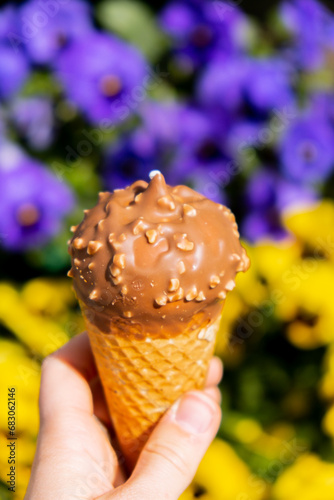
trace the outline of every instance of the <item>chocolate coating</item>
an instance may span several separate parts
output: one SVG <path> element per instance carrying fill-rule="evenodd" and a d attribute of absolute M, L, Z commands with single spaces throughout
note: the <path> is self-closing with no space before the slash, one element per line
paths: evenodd
<path fill-rule="evenodd" d="M 85 212 L 84 220 L 74 228 L 74 234 L 69 245 L 69 252 L 72 258 L 72 268 L 68 274 L 74 278 L 74 289 L 88 319 L 104 332 L 111 332 L 113 325 L 124 325 L 124 334 L 132 331 L 137 337 L 148 336 L 158 337 L 175 335 L 185 330 L 188 325 L 194 328 L 208 324 L 220 314 L 227 291 L 234 288 L 236 272 L 248 270 L 249 260 L 239 240 L 239 235 L 234 216 L 228 208 L 213 202 L 186 186 L 171 187 L 166 184 L 162 174 L 156 174 L 149 184 L 140 180 L 123 190 L 100 193 L 98 205 Z"/>

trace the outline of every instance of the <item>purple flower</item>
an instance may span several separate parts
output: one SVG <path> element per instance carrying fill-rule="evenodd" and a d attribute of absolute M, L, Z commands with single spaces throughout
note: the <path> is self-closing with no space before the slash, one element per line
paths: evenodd
<path fill-rule="evenodd" d="M 282 226 L 280 214 L 275 207 L 270 207 L 264 212 L 261 210 L 253 210 L 246 215 L 241 226 L 241 235 L 247 240 L 252 243 L 254 243 L 262 239 L 271 239 L 280 240 L 287 236 L 287 233 Z"/>
<path fill-rule="evenodd" d="M 179 64 L 186 69 L 196 67 L 218 54 L 232 54 L 245 48 L 247 36 L 247 21 L 241 11 L 229 2 L 220 1 L 214 2 L 207 2 L 199 0 L 180 0 L 169 3 L 162 12 L 160 19 L 162 27 L 170 36 L 173 41 L 173 45 Z"/>
<path fill-rule="evenodd" d="M 292 50 L 293 59 L 296 65 L 307 70 L 313 70 L 318 68 L 324 63 L 327 49 L 334 50 L 334 16 L 322 3 L 315 0 L 292 0 L 283 2 L 280 8 L 280 16 L 283 23 L 288 30 L 294 35 Z"/>
<path fill-rule="evenodd" d="M 222 152 L 222 134 L 224 129 L 225 123 L 219 123 L 212 119 L 210 114 L 197 107 L 186 104 L 179 106 L 177 117 L 178 123 L 175 132 L 175 138 L 178 145 L 182 150 L 188 153 L 192 153 L 197 157 L 199 161 L 209 159 L 215 159 L 221 156 Z"/>
<path fill-rule="evenodd" d="M 19 91 L 29 76 L 29 65 L 24 55 L 24 54 L 16 52 L 11 45 L 9 35 L 16 25 L 17 19 L 17 12 L 13 6 L 9 5 L 0 9 L 0 100 L 8 100 Z"/>
<path fill-rule="evenodd" d="M 156 168 L 162 170 L 161 165 L 154 164 L 157 159 L 155 142 L 151 135 L 144 128 L 139 128 L 131 134 L 127 134 L 110 146 L 105 154 L 104 165 L 104 176 L 106 187 L 111 190 L 125 187 L 139 179 L 148 179 L 148 175 L 150 171 Z"/>
<path fill-rule="evenodd" d="M 28 157 L 15 145 L 8 143 L 2 143 L 0 153 L 0 183 L 1 187 L 0 208 L 0 226 L 1 244 L 8 250 L 20 251 L 30 248 L 37 247 L 46 243 L 61 230 L 62 218 L 71 211 L 74 205 L 74 197 L 69 188 L 59 180 L 41 164 L 33 159 Z"/>
<path fill-rule="evenodd" d="M 12 5 L 8 5 L 0 9 L 0 45 L 6 45 L 10 44 L 10 39 L 9 34 L 15 29 L 17 22 L 17 11 Z"/>
<path fill-rule="evenodd" d="M 224 154 L 222 141 L 218 137 L 208 133 L 200 134 L 195 130 L 193 135 L 197 136 L 196 140 L 187 142 L 181 140 L 178 146 L 175 150 L 174 158 L 171 162 L 169 175 L 173 178 L 174 183 L 186 184 L 217 202 L 223 202 L 222 190 L 230 181 L 233 176 L 234 166 L 232 161 Z"/>
<path fill-rule="evenodd" d="M 47 97 L 32 97 L 30 98 L 23 98 L 15 100 L 12 106 L 10 116 L 19 133 L 26 139 L 30 147 L 37 150 L 42 150 L 47 148 L 51 143 L 53 139 L 54 117 L 52 103 Z"/>
<path fill-rule="evenodd" d="M 148 102 L 140 110 L 142 121 L 141 126 L 111 146 L 107 153 L 104 171 L 105 182 L 109 188 L 122 187 L 131 183 L 139 177 L 147 178 L 150 170 L 157 168 L 162 171 L 170 184 L 184 183 L 190 185 L 204 194 L 218 201 L 222 200 L 221 186 L 226 179 L 226 172 L 228 161 L 223 153 L 221 136 L 217 130 L 216 123 L 206 114 L 196 108 L 171 102 L 162 103 Z"/>
<path fill-rule="evenodd" d="M 106 154 L 106 158 L 104 164 L 104 176 L 108 188 L 123 187 L 130 184 L 139 178 L 148 178 L 148 173 L 152 170 L 157 168 L 162 171 L 168 180 L 168 171 L 170 163 L 175 154 L 175 149 L 178 143 L 178 132 L 180 124 L 180 107 L 177 103 L 172 101 L 163 103 L 159 102 L 150 101 L 144 103 L 139 109 L 141 121 L 141 125 L 134 131 L 125 135 L 119 140 L 110 146 Z"/>
<path fill-rule="evenodd" d="M 248 105 L 258 112 L 267 112 L 293 103 L 293 94 L 291 86 L 291 80 L 292 72 L 286 63 L 282 60 L 273 58 L 261 59 L 253 59 L 237 56 L 232 58 L 220 58 L 212 60 L 208 65 L 198 82 L 197 93 L 198 100 L 206 106 L 213 108 L 217 107 L 224 111 L 233 112 L 241 110 L 242 106 Z"/>
<path fill-rule="evenodd" d="M 266 145 L 271 136 L 267 134 L 268 129 L 268 125 L 267 121 L 257 121 L 246 119 L 242 120 L 234 120 L 229 128 L 226 137 L 226 152 L 232 157 L 237 157 L 242 154 L 249 155 L 249 149 L 264 146 Z"/>
<path fill-rule="evenodd" d="M 303 188 L 298 184 L 293 183 L 284 179 L 276 172 L 267 167 L 263 167 L 262 169 L 257 171 L 250 179 L 247 185 L 246 194 L 247 206 L 253 209 L 262 209 L 275 206 L 281 211 L 296 205 L 300 204 L 304 205 L 315 200 L 315 193 L 310 188 Z"/>
<path fill-rule="evenodd" d="M 273 57 L 273 58 L 254 59 L 249 61 L 246 79 L 244 83 L 244 89 L 246 98 L 252 106 L 258 110 L 263 111 L 278 109 L 282 108 L 287 105 L 291 105 L 294 100 L 291 86 L 293 73 L 291 67 L 284 60 Z"/>
<path fill-rule="evenodd" d="M 165 149 L 162 148 L 162 143 L 158 145 L 145 129 L 137 129 L 132 135 L 123 137 L 122 140 L 117 142 L 107 150 L 104 162 L 104 174 L 105 184 L 108 189 L 122 188 L 139 179 L 148 180 L 148 175 L 150 171 L 157 168 L 165 175 L 167 183 L 174 184 L 186 184 L 217 202 L 224 202 L 221 186 L 221 165 L 211 165 L 206 168 L 201 167 L 191 157 L 187 156 L 183 158 L 179 157 L 180 164 L 176 163 L 171 166 L 168 156 L 170 145 L 165 144 Z"/>
<path fill-rule="evenodd" d="M 30 0 L 22 6 L 19 17 L 20 22 L 17 21 L 17 31 L 11 32 L 11 44 L 17 49 L 24 48 L 33 62 L 43 64 L 52 62 L 62 48 L 74 41 L 84 37 L 92 31 L 93 27 L 91 19 L 91 8 L 87 2 L 80 0 L 71 0 L 67 2 L 63 2 L 50 0 Z"/>
<path fill-rule="evenodd" d="M 282 169 L 287 178 L 295 181 L 312 183 L 325 181 L 333 171 L 334 165 L 334 131 L 333 127 L 326 118 L 317 114 L 301 116 L 294 120 L 284 133 L 278 146 L 278 150 Z"/>
<path fill-rule="evenodd" d="M 310 112 L 313 116 L 318 115 L 321 120 L 325 119 L 329 121 L 334 128 L 334 95 L 333 91 L 319 91 L 314 93 L 310 96 L 309 107 Z"/>
<path fill-rule="evenodd" d="M 187 104 L 172 102 L 159 103 L 157 102 L 148 102 L 139 110 L 143 121 L 143 125 L 162 148 L 167 146 L 185 152 L 195 154 L 200 159 L 216 157 L 222 155 L 222 135 L 226 127 L 226 123 L 217 121 L 206 111 L 198 107 Z"/>
<path fill-rule="evenodd" d="M 168 181 L 174 184 L 179 183 L 185 183 L 191 185 L 199 190 L 203 189 L 202 179 L 206 179 L 205 183 L 211 191 L 213 198 L 221 199 L 220 191 L 221 185 L 229 181 L 228 172 L 229 161 L 224 152 L 224 146 L 223 135 L 226 124 L 213 118 L 210 114 L 196 107 L 184 104 L 180 105 L 173 103 L 163 104 L 147 103 L 142 110 L 144 126 L 148 131 L 150 137 L 155 139 L 157 155 L 156 165 L 162 166 Z"/>
<path fill-rule="evenodd" d="M 22 53 L 14 52 L 12 48 L 0 44 L 0 99 L 5 100 L 9 99 L 19 91 L 29 76 L 29 66 L 26 59 Z"/>
<path fill-rule="evenodd" d="M 155 101 L 147 100 L 139 109 L 139 113 L 144 127 L 155 141 L 163 147 L 167 145 L 175 145 L 178 141 L 178 133 L 180 125 L 180 114 L 181 104 L 175 101 Z"/>
<path fill-rule="evenodd" d="M 235 57 L 231 58 L 221 58 L 213 60 L 207 66 L 198 82 L 196 91 L 199 102 L 213 109 L 217 107 L 222 110 L 232 112 L 237 110 L 242 105 L 244 98 L 244 90 L 247 78 L 247 60 L 243 57 Z"/>
<path fill-rule="evenodd" d="M 55 63 L 56 73 L 68 98 L 83 111 L 89 120 L 102 126 L 118 122 L 128 117 L 146 96 L 146 86 L 149 80 L 149 69 L 143 57 L 136 49 L 113 36 L 100 33 L 91 33 L 83 39 L 74 42 L 60 53 Z"/>
<path fill-rule="evenodd" d="M 283 211 L 289 208 L 299 208 L 314 202 L 316 195 L 311 189 L 304 188 L 297 184 L 284 180 L 280 175 L 268 168 L 264 168 L 254 174 L 250 179 L 246 187 L 245 196 L 245 203 L 247 211 L 241 227 L 241 232 L 249 241 L 254 242 L 260 239 L 266 238 L 283 239 L 287 234 L 281 223 L 281 215 Z"/>
<path fill-rule="evenodd" d="M 175 179 L 174 183 L 187 185 L 213 201 L 220 203 L 226 203 L 226 197 L 223 188 L 229 182 L 230 178 L 228 174 L 227 166 L 228 162 L 222 159 L 219 161 L 205 165 L 197 163 L 192 157 L 188 156 L 189 157 L 179 158 L 180 163 L 176 163 L 169 175 L 173 179 Z"/>

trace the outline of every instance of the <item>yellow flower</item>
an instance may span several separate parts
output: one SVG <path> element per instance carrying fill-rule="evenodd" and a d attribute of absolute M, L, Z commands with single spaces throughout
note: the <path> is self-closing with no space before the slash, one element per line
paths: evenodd
<path fill-rule="evenodd" d="M 23 346 L 19 345 L 18 343 L 1 339 L 0 342 L 0 408 L 7 408 L 7 396 L 9 387 L 15 387 L 18 408 L 17 413 L 16 428 L 19 433 L 23 432 L 34 437 L 37 435 L 39 422 L 38 409 L 38 398 L 40 378 L 40 366 L 38 362 L 30 358 Z M 7 431 L 7 413 L 4 411 L 0 411 L 0 427 L 3 431 Z"/>
<path fill-rule="evenodd" d="M 69 340 L 69 336 L 64 329 L 51 319 L 45 318 L 38 314 L 33 314 L 22 300 L 20 295 L 12 285 L 5 283 L 0 283 L 0 321 L 36 354 L 40 356 L 44 357 L 60 347 Z"/>
<path fill-rule="evenodd" d="M 334 204 L 329 201 L 324 201 L 300 213 L 285 213 L 284 222 L 286 226 L 296 237 L 296 241 L 289 239 L 280 244 L 275 243 L 261 243 L 254 248 L 253 262 L 255 261 L 258 274 L 268 285 L 268 308 L 272 305 L 275 309 L 275 313 L 280 319 L 291 323 L 287 329 L 287 334 L 290 341 L 299 348 L 311 349 L 330 342 L 334 339 L 334 314 L 331 302 L 331 292 L 334 275 Z M 309 256 L 304 258 L 305 253 Z"/>
<path fill-rule="evenodd" d="M 250 267 L 246 273 L 240 273 L 237 275 L 236 282 L 237 286 L 235 290 L 227 296 L 230 296 L 237 293 L 242 299 L 244 303 L 253 306 L 258 306 L 261 302 L 267 298 L 267 289 L 260 280 L 259 271 L 259 266 L 260 262 L 259 257 L 258 247 L 253 247 L 243 242 L 242 243 L 245 248 L 250 259 Z"/>
<path fill-rule="evenodd" d="M 334 266 L 330 263 L 326 261 L 313 260 L 308 262 L 308 268 L 304 268 L 303 273 L 297 282 L 290 289 L 286 288 L 286 295 L 289 301 L 294 303 L 295 311 L 295 321 L 288 327 L 287 332 L 289 338 L 291 342 L 300 348 L 311 349 L 334 341 L 334 310 L 331 297 L 332 293 L 332 285 L 334 281 Z"/>
<path fill-rule="evenodd" d="M 259 278 L 257 266 L 257 249 L 244 243 L 243 244 L 246 248 L 251 261 L 250 269 L 245 273 L 238 273 L 236 280 L 237 286 L 233 291 L 228 294 L 224 308 L 221 322 L 216 344 L 216 353 L 221 356 L 226 355 L 226 362 L 231 365 L 240 363 L 243 352 L 244 339 L 236 337 L 230 344 L 229 340 L 238 320 L 248 313 L 252 308 L 256 307 L 265 301 L 267 297 L 267 289 L 261 282 Z"/>
<path fill-rule="evenodd" d="M 294 428 L 290 423 L 285 422 L 277 423 L 265 432 L 262 433 L 257 440 L 252 443 L 250 449 L 259 455 L 271 461 L 273 460 L 283 465 L 287 463 L 292 463 L 300 452 L 300 447 L 301 445 L 298 441 L 298 447 L 296 440 L 296 432 Z"/>
<path fill-rule="evenodd" d="M 334 261 L 334 203 L 329 200 L 322 200 L 321 202 L 299 213 L 293 213 L 287 212 L 283 218 L 286 228 L 291 231 L 298 239 L 309 247 L 314 256 L 320 255 L 324 255 Z"/>
<path fill-rule="evenodd" d="M 304 454 L 299 457 L 293 465 L 283 472 L 273 487 L 272 496 L 272 500 L 294 500 L 298 499 L 307 500 L 333 500 L 334 496 L 334 464 L 322 461 L 318 456 L 311 454 Z"/>
<path fill-rule="evenodd" d="M 240 442 L 248 444 L 258 440 L 261 436 L 263 432 L 261 427 L 259 423 L 252 419 L 248 418 L 241 418 L 237 423 L 235 427 L 235 435 Z"/>
<path fill-rule="evenodd" d="M 315 258 L 302 258 L 302 247 L 295 243 L 277 245 L 267 243 L 256 246 L 256 263 L 259 275 L 263 278 L 268 285 L 268 296 L 266 301 L 259 305 L 268 315 L 275 314 L 279 319 L 291 323 L 287 329 L 287 334 L 290 341 L 299 348 L 312 349 L 330 342 L 334 340 L 334 310 L 331 299 L 332 287 L 334 280 L 334 266 L 332 262 Z"/>
<path fill-rule="evenodd" d="M 322 424 L 324 431 L 327 434 L 333 439 L 334 439 L 334 404 L 333 404 L 326 413 L 324 418 Z"/>
<path fill-rule="evenodd" d="M 255 304 L 263 309 L 269 316 L 274 314 L 284 321 L 289 320 L 294 317 L 296 310 L 295 303 L 290 284 L 291 276 L 293 277 L 296 264 L 301 254 L 301 246 L 291 240 L 280 243 L 282 244 L 265 242 L 259 245 L 255 248 L 258 279 L 267 284 L 267 295 L 261 303 Z M 247 293 L 253 289 L 249 288 Z"/>
<path fill-rule="evenodd" d="M 65 312 L 69 306 L 75 303 L 75 296 L 72 290 L 70 281 L 65 279 L 55 279 L 37 278 L 26 283 L 22 290 L 22 299 L 24 304 L 33 312 L 56 317 Z"/>
<path fill-rule="evenodd" d="M 242 300 L 239 294 L 233 291 L 227 297 L 223 312 L 219 330 L 217 335 L 217 339 L 215 347 L 215 354 L 222 356 L 226 351 L 230 356 L 230 351 L 228 345 L 234 325 L 238 318 L 248 309 Z"/>
<path fill-rule="evenodd" d="M 229 437 L 241 443 L 243 447 L 256 454 L 268 460 L 274 460 L 280 463 L 286 463 L 287 456 L 289 456 L 290 463 L 295 459 L 299 452 L 296 448 L 296 436 L 295 429 L 290 425 L 284 422 L 278 423 L 274 426 L 268 429 L 264 430 L 261 425 L 257 420 L 245 417 L 239 414 L 230 411 L 225 415 L 223 427 L 226 434 L 227 432 Z"/>
<path fill-rule="evenodd" d="M 191 485 L 179 498 L 179 500 L 192 500 L 195 498 L 194 495 L 193 487 Z M 206 500 L 207 497 L 208 499 L 207 495 L 201 495 L 201 497 L 199 497 L 203 500 Z"/>
<path fill-rule="evenodd" d="M 300 276 L 301 272 L 299 267 L 304 264 L 302 257 L 303 246 L 289 238 L 282 243 L 272 242 L 263 242 L 254 247 L 249 247 L 247 250 L 251 257 L 251 269 L 244 275 L 240 275 L 238 283 L 237 291 L 251 307 L 263 309 L 264 313 L 264 318 L 274 314 L 285 321 L 289 321 L 295 317 L 297 309 L 296 300 L 298 296 L 294 293 L 301 285 L 302 279 Z M 305 269 L 302 275 L 303 279 L 305 275 Z"/>
<path fill-rule="evenodd" d="M 291 268 L 301 254 L 301 246 L 295 242 L 288 240 L 281 243 L 275 242 L 276 243 L 265 242 L 256 246 L 256 262 L 259 275 L 267 281 L 269 285 L 274 286 L 281 282 L 281 278 L 287 269 Z"/>
<path fill-rule="evenodd" d="M 0 339 L 0 406 L 1 410 L 0 415 L 0 478 L 3 482 L 7 480 L 6 476 L 9 471 L 7 439 L 8 431 L 8 417 L 6 409 L 8 405 L 8 388 L 15 387 L 15 401 L 16 405 L 15 424 L 15 430 L 17 438 L 16 457 L 16 494 L 12 497 L 21 500 L 24 496 L 30 474 L 30 467 L 34 456 L 39 423 L 38 398 L 40 379 L 40 364 L 35 360 L 30 358 L 25 348 L 16 342 Z"/>
<path fill-rule="evenodd" d="M 25 467 L 23 466 L 18 468 L 17 475 L 17 482 L 16 491 L 13 498 L 15 500 L 21 500 L 23 499 L 27 489 L 31 473 L 31 467 Z"/>
<path fill-rule="evenodd" d="M 26 456 L 31 462 L 35 449 L 35 444 L 24 436 L 20 436 L 17 441 L 15 461 L 15 493 L 10 492 L 9 498 L 17 500 L 22 500 L 24 497 L 30 477 L 31 469 L 29 465 L 25 465 L 27 461 Z M 10 464 L 8 464 L 9 449 L 7 446 L 8 443 L 7 436 L 0 432 L 0 480 L 7 485 L 8 478 L 7 474 L 10 474 Z M 0 493 L 0 499 L 1 497 L 1 491 Z"/>
<path fill-rule="evenodd" d="M 283 293 L 286 299 L 277 310 L 282 319 L 292 322 L 287 329 L 287 334 L 291 342 L 299 348 L 312 349 L 330 342 L 334 340 L 334 313 L 331 301 L 332 287 L 334 276 L 334 203 L 328 200 L 324 200 L 299 213 L 286 212 L 284 216 L 284 224 L 296 237 L 297 241 L 307 258 L 297 258 L 283 271 L 281 283 Z"/>
<path fill-rule="evenodd" d="M 181 500 L 188 500 L 195 499 L 200 490 L 203 494 L 200 498 L 204 500 L 230 500 L 234 499 L 243 500 L 259 500 L 264 499 L 267 490 L 267 486 L 265 482 L 251 473 L 246 464 L 242 461 L 228 444 L 219 439 L 215 439 L 209 448 L 201 463 L 195 476 L 194 481 L 181 498 Z"/>
<path fill-rule="evenodd" d="M 17 443 L 17 451 L 19 448 L 19 453 L 16 453 L 15 461 L 18 466 L 23 467 L 29 467 L 33 460 L 35 452 L 36 444 L 36 440 L 31 438 L 28 434 L 23 433 L 18 435 Z M 6 446 L 0 446 L 0 472 L 2 478 L 4 474 L 1 474 L 6 468 L 6 463 L 8 466 L 8 447 L 6 450 Z M 7 434 L 0 431 L 0 441 L 2 441 L 2 445 L 7 441 L 7 445 L 8 443 Z"/>

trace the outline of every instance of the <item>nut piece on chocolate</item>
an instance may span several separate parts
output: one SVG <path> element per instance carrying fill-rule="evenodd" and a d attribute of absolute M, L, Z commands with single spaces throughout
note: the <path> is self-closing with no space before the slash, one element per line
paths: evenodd
<path fill-rule="evenodd" d="M 72 268 L 69 273 L 73 280 L 78 299 L 86 306 L 87 310 L 94 311 L 98 327 L 110 332 L 111 324 L 123 321 L 134 325 L 138 331 L 150 335 L 161 334 L 162 331 L 178 333 L 195 318 L 204 325 L 216 318 L 228 290 L 234 289 L 236 272 L 248 270 L 249 260 L 240 242 L 238 230 L 234 216 L 228 208 L 213 202 L 186 186 L 173 187 L 166 185 L 163 175 L 158 172 L 150 182 L 138 181 L 124 189 L 113 192 L 100 193 L 98 205 L 85 212 L 84 220 L 76 227 L 68 248 L 72 259 Z"/>

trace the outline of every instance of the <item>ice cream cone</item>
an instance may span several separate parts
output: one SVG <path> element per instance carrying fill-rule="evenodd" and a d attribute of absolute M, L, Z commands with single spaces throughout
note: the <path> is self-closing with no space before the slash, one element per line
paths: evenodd
<path fill-rule="evenodd" d="M 154 426 L 166 409 L 186 391 L 203 387 L 214 346 L 214 342 L 220 316 L 227 293 L 235 287 L 235 274 L 248 268 L 249 260 L 239 240 L 239 234 L 235 218 L 228 208 L 213 202 L 185 186 L 168 186 L 160 173 L 156 173 L 149 183 L 138 181 L 124 189 L 99 194 L 98 204 L 90 210 L 86 210 L 84 220 L 77 226 L 72 228 L 74 234 L 69 244 L 72 266 L 70 272 L 85 320 L 110 413 L 129 471 L 133 468 L 140 452 Z"/>
<path fill-rule="evenodd" d="M 105 395 L 108 408 L 113 424 L 126 464 L 128 471 L 132 470 L 144 445 L 157 422 L 167 409 L 186 391 L 200 389 L 204 386 L 209 364 L 213 354 L 216 335 L 219 325 L 219 319 L 209 325 L 194 329 L 188 328 L 181 334 L 167 338 L 155 338 L 147 337 L 143 339 L 125 338 L 123 329 L 114 329 L 108 334 L 100 330 L 85 317 L 86 325 Z"/>

